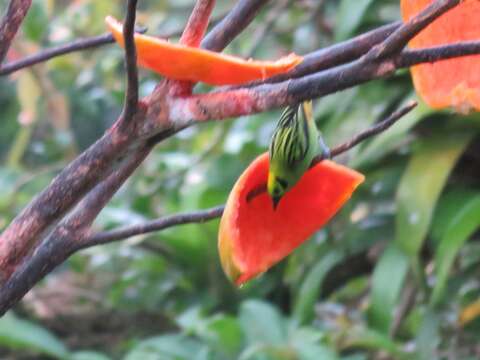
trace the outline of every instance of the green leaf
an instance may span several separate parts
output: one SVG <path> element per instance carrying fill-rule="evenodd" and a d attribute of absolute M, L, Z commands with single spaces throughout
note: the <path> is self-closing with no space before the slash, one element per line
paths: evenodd
<path fill-rule="evenodd" d="M 236 318 L 225 316 L 218 316 L 208 321 L 204 335 L 204 336 L 209 343 L 225 353 L 232 355 L 240 351 L 243 339 L 243 334 Z"/>
<path fill-rule="evenodd" d="M 150 338 L 141 342 L 126 355 L 125 360 L 194 360 L 202 358 L 207 348 L 199 342 L 183 335 L 175 334 L 167 334 L 160 336 Z"/>
<path fill-rule="evenodd" d="M 435 211 L 433 215 L 430 233 L 430 237 L 431 237 L 435 246 L 438 246 L 441 240 L 444 236 L 451 221 L 462 208 L 464 203 L 469 202 L 469 200 L 475 197 L 480 193 L 477 190 L 459 187 L 456 187 L 448 191 L 443 194 L 438 201 Z"/>
<path fill-rule="evenodd" d="M 289 341 L 291 345 L 296 351 L 298 357 L 296 358 L 303 360 L 314 360 L 318 359 L 327 360 L 334 360 L 338 359 L 336 352 L 332 349 L 325 345 L 320 343 L 321 339 L 325 337 L 323 333 L 316 329 L 309 327 L 300 327 L 302 328 L 297 328 L 289 334 Z"/>
<path fill-rule="evenodd" d="M 69 360 L 110 360 L 110 358 L 104 354 L 94 351 L 80 351 L 72 354 Z"/>
<path fill-rule="evenodd" d="M 397 194 L 396 241 L 397 245 L 411 256 L 415 256 L 421 247 L 428 230 L 435 205 L 451 171 L 462 153 L 475 134 L 475 131 L 443 131 L 442 133 L 430 137 L 422 141 L 419 147 L 410 160 L 406 170 L 401 179 Z"/>
<path fill-rule="evenodd" d="M 48 26 L 49 22 L 45 7 L 45 1 L 33 1 L 25 19 L 22 25 L 22 29 L 28 39 L 37 42 L 41 41 L 49 27 Z"/>
<path fill-rule="evenodd" d="M 286 324 L 278 310 L 268 303 L 257 300 L 249 300 L 241 304 L 239 317 L 240 322 L 249 344 L 263 343 L 270 344 L 276 344 L 280 345 L 286 342 L 287 338 Z"/>
<path fill-rule="evenodd" d="M 432 309 L 427 309 L 424 315 L 423 319 L 422 324 L 416 338 L 416 343 L 417 347 L 418 357 L 421 360 L 427 360 L 436 359 L 438 354 L 435 350 L 440 342 L 440 319 L 438 314 L 432 311 Z"/>
<path fill-rule="evenodd" d="M 295 317 L 299 324 L 303 324 L 311 322 L 314 317 L 314 306 L 319 296 L 322 283 L 326 275 L 331 268 L 341 260 L 343 256 L 338 252 L 334 251 L 329 253 L 318 261 L 316 265 L 309 272 L 301 286 L 296 299 L 293 312 Z"/>
<path fill-rule="evenodd" d="M 8 348 L 15 349 L 30 350 L 39 353 L 59 358 L 64 358 L 68 357 L 69 352 L 63 343 L 58 339 L 54 335 L 44 328 L 32 322 L 18 318 L 11 313 L 8 313 L 0 319 L 0 344 Z"/>
<path fill-rule="evenodd" d="M 398 298 L 408 271 L 409 259 L 404 252 L 399 249 L 395 244 L 390 244 L 381 257 L 375 268 L 372 279 L 372 285 L 370 307 L 368 312 L 369 322 L 370 326 L 388 335 Z"/>
<path fill-rule="evenodd" d="M 356 29 L 359 25 L 365 13 L 373 0 L 341 0 L 339 7 L 337 11 L 335 31 L 335 40 L 339 41 L 347 39 Z"/>
<path fill-rule="evenodd" d="M 407 360 L 412 358 L 410 354 L 408 354 L 402 350 L 400 345 L 391 340 L 388 336 L 371 329 L 357 328 L 349 331 L 346 335 L 345 342 L 341 344 L 343 349 L 354 348 L 362 348 L 375 351 L 383 350 L 392 356 L 396 359 L 403 359 Z"/>
<path fill-rule="evenodd" d="M 457 203 L 458 207 L 457 211 L 453 215 L 450 219 L 446 219 L 446 231 L 441 239 L 435 255 L 436 283 L 432 295 L 431 304 L 436 305 L 443 297 L 449 273 L 455 258 L 463 245 L 473 233 L 480 225 L 480 193 L 461 203 Z"/>

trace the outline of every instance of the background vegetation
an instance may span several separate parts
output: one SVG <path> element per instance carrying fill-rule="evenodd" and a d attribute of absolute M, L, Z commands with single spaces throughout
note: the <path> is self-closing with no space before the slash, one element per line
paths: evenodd
<path fill-rule="evenodd" d="M 239 291 L 227 282 L 220 268 L 216 247 L 218 221 L 185 226 L 107 246 L 93 248 L 76 255 L 32 290 L 17 308 L 0 319 L 0 357 L 7 359 L 62 358 L 80 360 L 127 359 L 313 359 L 472 359 L 480 357 L 480 322 L 474 321 L 480 305 L 480 245 L 476 231 L 480 223 L 479 142 L 476 136 L 480 123 L 478 114 L 460 115 L 451 111 L 435 112 L 422 104 L 387 132 L 345 154 L 340 161 L 364 173 L 368 179 L 334 220 L 283 262 Z M 74 53 L 0 79 L 1 130 L 0 135 L 0 226 L 4 227 L 70 160 L 98 138 L 120 113 L 124 91 L 123 53 L 116 44 L 89 51 Z M 192 127 L 158 147 L 98 218 L 97 229 L 131 224 L 174 212 L 200 209 L 222 204 L 239 174 L 260 153 L 265 151 L 279 111 Z M 303 54 L 400 18 L 397 0 L 276 1 L 269 5 L 226 52 L 270 60 L 291 51 Z M 409 73 L 403 72 L 390 79 L 378 81 L 315 101 L 315 119 L 330 146 L 339 144 L 415 97 Z M 10 61 L 49 46 L 105 32 L 103 20 L 107 13 L 122 17 L 124 1 L 94 1 L 35 0 L 9 55 Z M 138 21 L 148 26 L 150 33 L 164 34 L 176 41 L 192 7 L 192 0 L 144 0 L 139 3 Z M 159 79 L 155 74 L 141 70 L 141 93 L 147 95 Z M 213 17 L 219 19 L 233 3 L 219 0 Z"/>

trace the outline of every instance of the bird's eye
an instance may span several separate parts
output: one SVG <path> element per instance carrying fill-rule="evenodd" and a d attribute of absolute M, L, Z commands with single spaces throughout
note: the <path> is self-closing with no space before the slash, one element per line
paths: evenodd
<path fill-rule="evenodd" d="M 288 182 L 285 180 L 281 178 L 277 178 L 277 181 L 280 186 L 284 189 L 286 189 L 288 186 Z"/>

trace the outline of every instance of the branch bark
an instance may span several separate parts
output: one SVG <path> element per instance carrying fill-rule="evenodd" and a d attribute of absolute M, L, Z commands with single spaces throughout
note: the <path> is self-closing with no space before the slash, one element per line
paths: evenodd
<path fill-rule="evenodd" d="M 0 316 L 15 304 L 39 281 L 47 274 L 64 261 L 81 246 L 81 240 L 88 235 L 91 224 L 111 198 L 149 153 L 151 148 L 146 147 L 136 153 L 136 157 L 130 157 L 126 160 L 124 165 L 114 172 L 104 181 L 95 187 L 78 205 L 75 210 L 58 225 L 31 256 L 19 266 L 19 268 L 7 281 L 1 288 L 0 295 Z"/>

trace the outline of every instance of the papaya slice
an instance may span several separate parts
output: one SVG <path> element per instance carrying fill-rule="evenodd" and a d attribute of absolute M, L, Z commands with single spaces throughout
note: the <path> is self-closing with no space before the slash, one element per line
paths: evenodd
<path fill-rule="evenodd" d="M 452 107 L 461 112 L 467 112 L 473 109 L 480 110 L 480 54 L 413 66 L 411 72 L 416 91 L 428 105 L 434 108 L 441 108 Z M 464 0 L 458 5 L 437 19 L 410 41 L 409 47 L 416 49 L 449 44 L 464 41 L 480 40 L 480 0 Z M 401 11 L 403 20 L 406 21 L 413 17 L 435 0 L 401 0 Z"/>
<path fill-rule="evenodd" d="M 334 215 L 351 196 L 356 187 L 364 181 L 363 175 L 351 169 L 327 160 L 321 162 L 308 170 L 300 180 L 282 199 L 277 208 L 273 210 L 272 202 L 266 191 L 251 200 L 247 200 L 247 195 L 262 184 L 266 183 L 269 165 L 268 153 L 264 153 L 251 163 L 237 181 L 230 194 L 220 223 L 218 245 L 221 263 L 226 274 L 233 283 L 240 285 L 260 274 L 285 257 L 331 219 Z"/>
<path fill-rule="evenodd" d="M 212 85 L 236 85 L 255 80 L 262 80 L 278 74 L 287 72 L 302 62 L 303 58 L 292 53 L 275 61 L 267 61 L 245 60 L 241 58 L 193 47 L 174 44 L 162 39 L 140 34 L 134 34 L 138 64 L 171 79 L 202 82 Z M 122 24 L 109 15 L 105 20 L 108 27 L 115 39 L 120 45 L 124 46 Z"/>

